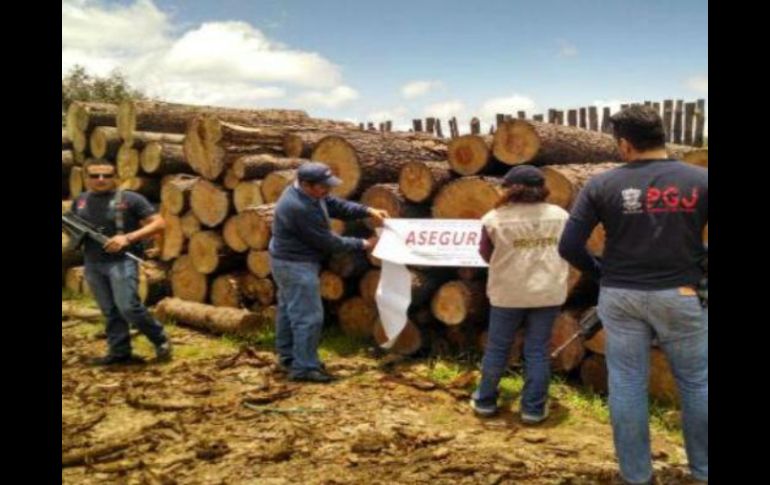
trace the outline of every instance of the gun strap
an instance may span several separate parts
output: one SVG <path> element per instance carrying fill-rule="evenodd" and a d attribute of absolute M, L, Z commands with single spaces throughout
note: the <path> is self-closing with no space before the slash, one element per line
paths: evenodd
<path fill-rule="evenodd" d="M 113 201 L 115 213 L 116 234 L 124 234 L 124 210 L 122 205 L 122 201 L 123 191 L 119 189 L 116 192 L 115 197 Z"/>

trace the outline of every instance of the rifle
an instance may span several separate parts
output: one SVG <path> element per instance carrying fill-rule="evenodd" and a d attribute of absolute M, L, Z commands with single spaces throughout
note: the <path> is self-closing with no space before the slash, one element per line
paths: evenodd
<path fill-rule="evenodd" d="M 564 343 L 560 346 L 551 354 L 551 358 L 555 358 L 568 346 L 579 337 L 583 337 L 586 339 L 590 339 L 603 327 L 598 315 L 596 307 L 593 308 L 589 309 L 579 322 L 579 330 L 575 333 Z"/>
<path fill-rule="evenodd" d="M 110 238 L 105 235 L 95 226 L 78 216 L 72 213 L 62 214 L 62 224 L 64 228 L 79 240 L 87 236 L 103 246 Z M 136 261 L 140 264 L 145 263 L 142 259 L 131 252 L 125 251 L 124 254 L 128 257 Z"/>

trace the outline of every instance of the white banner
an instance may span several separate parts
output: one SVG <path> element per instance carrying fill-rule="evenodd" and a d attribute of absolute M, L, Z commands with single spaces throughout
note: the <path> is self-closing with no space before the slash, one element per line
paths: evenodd
<path fill-rule="evenodd" d="M 404 265 L 475 267 L 486 267 L 487 263 L 479 255 L 482 225 L 480 220 L 450 219 L 386 219 L 373 255 L 383 261 L 379 283 L 376 294 L 376 300 L 382 325 L 388 340 L 382 347 L 387 349 L 393 345 L 406 324 L 407 318 L 407 310 L 411 302 L 411 275 Z"/>

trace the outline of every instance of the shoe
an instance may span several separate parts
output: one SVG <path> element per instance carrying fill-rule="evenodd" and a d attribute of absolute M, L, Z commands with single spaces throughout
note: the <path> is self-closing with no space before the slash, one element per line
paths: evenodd
<path fill-rule="evenodd" d="M 481 405 L 477 403 L 477 402 L 474 398 L 470 398 L 470 406 L 473 410 L 476 415 L 482 417 L 490 417 L 496 414 L 498 410 L 496 406 Z"/>
<path fill-rule="evenodd" d="M 95 366 L 129 365 L 130 364 L 144 364 L 145 362 L 142 358 L 131 354 L 123 356 L 109 354 L 102 357 L 96 358 L 91 361 L 91 364 Z"/>
<path fill-rule="evenodd" d="M 293 381 L 306 382 L 327 383 L 333 381 L 334 377 L 325 372 L 318 370 L 313 370 L 309 371 L 290 375 L 289 380 Z"/>
<path fill-rule="evenodd" d="M 172 347 L 170 341 L 167 341 L 156 348 L 156 362 L 167 362 L 172 360 Z"/>
<path fill-rule="evenodd" d="M 543 422 L 548 418 L 549 414 L 549 408 L 546 403 L 544 414 L 539 416 L 537 415 L 529 414 L 522 412 L 521 419 L 524 424 L 532 425 L 539 424 Z"/>

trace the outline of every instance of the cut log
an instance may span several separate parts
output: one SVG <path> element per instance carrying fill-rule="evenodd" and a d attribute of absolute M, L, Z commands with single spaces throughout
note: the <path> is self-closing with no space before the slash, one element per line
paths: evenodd
<path fill-rule="evenodd" d="M 446 156 L 446 143 L 437 139 L 415 141 L 387 134 L 358 132 L 349 134 L 344 138 L 337 136 L 328 136 L 319 141 L 313 150 L 311 160 L 327 163 L 335 174 L 343 183 L 332 190 L 333 194 L 342 197 L 351 197 L 362 192 L 372 185 L 397 181 L 401 167 L 411 161 L 426 161 L 443 160 Z"/>
<path fill-rule="evenodd" d="M 206 275 L 201 273 L 196 270 L 189 255 L 183 255 L 174 261 L 171 271 L 170 276 L 172 291 L 172 295 L 177 298 L 194 302 L 205 302 L 208 291 L 208 283 Z"/>
<path fill-rule="evenodd" d="M 255 313 L 245 310 L 232 308 L 220 307 L 187 301 L 177 298 L 167 298 L 158 303 L 156 310 L 160 318 L 173 320 L 179 323 L 196 328 L 210 331 L 219 334 L 227 334 L 250 335 L 259 331 L 263 326 L 263 320 Z"/>
<path fill-rule="evenodd" d="M 399 176 L 399 188 L 406 199 L 415 203 L 424 203 L 429 202 L 439 189 L 447 183 L 452 180 L 453 176 L 446 162 L 409 162 L 402 167 Z"/>
<path fill-rule="evenodd" d="M 185 249 L 186 239 L 182 229 L 181 220 L 178 216 L 166 213 L 163 217 L 165 221 L 165 225 L 163 233 L 163 241 L 160 258 L 164 261 L 170 261 L 179 257 Z"/>
<path fill-rule="evenodd" d="M 236 224 L 241 238 L 248 244 L 251 249 L 259 250 L 263 250 L 267 249 L 271 234 L 271 228 L 274 214 L 275 204 L 267 204 L 248 208 L 238 214 Z"/>
<path fill-rule="evenodd" d="M 488 305 L 485 294 L 485 286 L 483 282 L 457 280 L 444 283 L 434 294 L 431 301 L 431 309 L 434 316 L 445 325 L 459 325 L 463 323 L 472 324 L 481 322 L 485 318 Z"/>
<path fill-rule="evenodd" d="M 176 145 L 182 145 L 184 141 L 184 135 L 177 133 L 169 133 L 145 131 L 134 131 L 131 140 L 133 147 L 139 150 L 143 150 L 148 144 L 153 143 Z"/>
<path fill-rule="evenodd" d="M 549 352 L 553 352 L 558 347 L 564 343 L 575 333 L 580 329 L 578 318 L 571 313 L 566 311 L 559 314 L 554 322 L 551 336 Z M 568 372 L 576 368 L 580 363 L 584 357 L 585 351 L 582 341 L 578 338 L 565 348 L 556 358 L 551 360 L 551 364 L 553 369 L 560 372 Z"/>
<path fill-rule="evenodd" d="M 250 273 L 246 273 L 242 278 L 241 285 L 244 296 L 251 300 L 255 300 L 262 307 L 271 305 L 275 303 L 276 291 L 274 282 L 269 278 L 258 278 L 254 275 Z"/>
<path fill-rule="evenodd" d="M 225 170 L 225 173 L 222 179 L 222 184 L 226 189 L 230 190 L 234 190 L 241 181 L 236 175 L 232 167 L 230 167 Z"/>
<path fill-rule="evenodd" d="M 139 193 L 147 198 L 151 202 L 160 202 L 160 180 L 156 178 L 146 177 L 134 177 L 126 179 L 120 181 L 120 188 L 124 190 L 130 190 Z"/>
<path fill-rule="evenodd" d="M 479 219 L 493 208 L 503 193 L 500 179 L 489 177 L 475 177 L 464 177 L 454 180 L 443 186 L 435 197 L 432 204 L 432 214 L 434 218 L 445 219 Z"/>
<path fill-rule="evenodd" d="M 474 175 L 479 174 L 485 171 L 492 161 L 491 152 L 489 147 L 492 141 L 492 137 L 469 134 L 452 139 L 449 143 L 447 156 L 449 165 L 454 172 L 460 175 Z"/>
<path fill-rule="evenodd" d="M 75 199 L 82 193 L 84 188 L 84 184 L 83 169 L 78 166 L 73 166 L 70 171 L 68 181 L 70 198 Z"/>
<path fill-rule="evenodd" d="M 231 205 L 231 194 L 217 185 L 207 180 L 199 180 L 192 188 L 190 199 L 190 205 L 193 212 L 202 225 L 209 227 L 215 227 L 224 222 L 224 221 L 230 213 Z"/>
<path fill-rule="evenodd" d="M 117 112 L 117 106 L 113 104 L 97 102 L 90 102 L 74 101 L 69 106 L 66 114 L 65 123 L 66 136 L 71 140 L 76 151 L 83 152 L 87 141 L 86 134 L 98 126 L 115 126 L 115 116 Z"/>
<path fill-rule="evenodd" d="M 66 269 L 65 280 L 65 287 L 73 293 L 89 296 L 93 296 L 91 291 L 85 278 L 84 266 L 74 266 Z"/>
<path fill-rule="evenodd" d="M 62 151 L 67 150 L 72 150 L 72 139 L 68 136 L 66 128 L 62 128 Z"/>
<path fill-rule="evenodd" d="M 219 307 L 241 308 L 243 305 L 243 296 L 241 286 L 241 280 L 244 274 L 235 272 L 221 275 L 215 278 L 212 282 L 210 300 L 212 305 Z"/>
<path fill-rule="evenodd" d="M 296 178 L 296 170 L 283 170 L 269 173 L 263 180 L 261 185 L 262 197 L 265 203 L 272 203 L 277 201 L 283 192 Z"/>
<path fill-rule="evenodd" d="M 604 329 L 601 329 L 591 338 L 585 341 L 584 344 L 585 348 L 596 354 L 603 355 L 605 354 L 606 334 Z"/>
<path fill-rule="evenodd" d="M 580 375 L 581 381 L 588 389 L 597 394 L 606 395 L 608 391 L 608 376 L 606 364 L 604 356 L 596 354 L 592 354 L 583 360 L 580 367 Z"/>
<path fill-rule="evenodd" d="M 680 160 L 698 166 L 705 168 L 708 168 L 708 148 L 699 148 L 680 145 L 668 144 L 666 146 L 669 156 L 669 157 Z"/>
<path fill-rule="evenodd" d="M 83 255 L 82 251 L 73 249 L 72 247 L 72 238 L 66 231 L 62 230 L 61 232 L 62 236 L 62 251 L 61 255 L 62 259 L 62 284 L 64 285 L 66 277 L 66 273 L 69 268 L 76 266 L 83 266 Z"/>
<path fill-rule="evenodd" d="M 219 273 L 230 270 L 238 266 L 243 264 L 243 258 L 233 251 L 225 244 L 224 239 L 220 233 L 215 231 L 201 231 L 192 236 L 189 242 L 188 249 L 188 254 L 196 271 L 204 274 Z"/>
<path fill-rule="evenodd" d="M 377 309 L 375 305 L 368 303 L 360 296 L 355 296 L 344 301 L 340 306 L 338 312 L 338 316 L 340 327 L 346 335 L 353 337 L 362 338 L 371 336 L 378 317 Z"/>
<path fill-rule="evenodd" d="M 115 157 L 121 145 L 121 140 L 115 127 L 105 127 L 101 126 L 95 128 L 90 135 L 89 145 L 91 154 L 96 158 L 107 158 L 111 159 Z"/>
<path fill-rule="evenodd" d="M 330 270 L 323 270 L 320 275 L 320 293 L 323 300 L 330 301 L 339 301 L 345 296 L 346 290 L 345 280 L 339 275 Z"/>
<path fill-rule="evenodd" d="M 329 269 L 343 278 L 347 279 L 361 277 L 369 268 L 369 264 L 365 254 L 361 251 L 344 252 L 336 253 L 330 258 L 328 265 Z"/>
<path fill-rule="evenodd" d="M 117 153 L 116 160 L 117 174 L 120 179 L 126 179 L 138 176 L 140 172 L 140 167 L 139 152 L 130 145 L 124 142 L 120 147 Z"/>
<path fill-rule="evenodd" d="M 222 233 L 223 238 L 228 247 L 233 251 L 237 253 L 243 253 L 249 250 L 249 246 L 243 240 L 238 232 L 237 225 L 237 216 L 231 216 L 226 221 L 223 228 Z"/>
<path fill-rule="evenodd" d="M 529 162 L 542 165 L 581 163 L 596 163 L 616 160 L 620 160 L 615 140 L 611 135 L 584 130 L 574 127 L 520 120 L 511 120 L 503 123 L 495 133 L 493 143 L 493 155 L 499 160 L 509 165 L 514 165 Z"/>
<path fill-rule="evenodd" d="M 75 164 L 72 150 L 62 150 L 62 176 L 68 176 L 70 171 Z"/>
<path fill-rule="evenodd" d="M 184 157 L 182 146 L 177 144 L 172 144 L 157 142 L 148 142 L 141 151 L 140 156 L 140 164 L 142 171 L 149 174 L 158 175 L 178 174 L 181 173 L 192 174 L 194 172 Z"/>
<path fill-rule="evenodd" d="M 407 202 L 404 196 L 400 191 L 399 184 L 393 183 L 384 183 L 374 185 L 365 190 L 361 197 L 361 203 L 369 207 L 386 210 L 391 218 L 425 218 L 429 217 L 430 211 L 429 207 L 425 205 L 418 205 Z M 382 224 L 376 224 L 373 218 L 366 218 L 365 225 L 371 229 Z"/>
<path fill-rule="evenodd" d="M 201 230 L 201 226 L 199 221 L 192 211 L 189 211 L 181 217 L 181 225 L 184 236 L 188 239 Z"/>
<path fill-rule="evenodd" d="M 405 326 L 392 346 L 387 350 L 395 354 L 409 356 L 417 352 L 423 346 L 422 334 L 419 328 L 411 321 L 407 321 Z M 381 322 L 378 318 L 373 329 L 373 336 L 378 345 L 385 344 L 388 340 Z"/>
<path fill-rule="evenodd" d="M 546 201 L 559 206 L 568 211 L 576 199 L 579 192 L 586 183 L 593 177 L 599 174 L 623 165 L 622 163 L 606 162 L 608 163 L 582 164 L 554 165 L 541 167 L 546 181 L 546 187 L 549 189 L 550 193 Z"/>
<path fill-rule="evenodd" d="M 190 207 L 190 199 L 193 187 L 200 179 L 199 177 L 185 174 L 181 174 L 172 177 L 162 184 L 160 198 L 162 204 L 167 213 L 175 215 L 179 215 L 187 211 Z"/>
<path fill-rule="evenodd" d="M 376 304 L 376 291 L 380 281 L 381 270 L 377 269 L 370 269 L 364 274 L 359 283 L 359 294 L 365 301 L 372 304 Z"/>
<path fill-rule="evenodd" d="M 263 154 L 261 155 L 255 155 L 239 157 L 233 163 L 232 168 L 236 176 L 242 180 L 251 180 L 264 178 L 272 172 L 297 169 L 298 167 L 309 160 L 301 158 L 284 158 Z"/>
<path fill-rule="evenodd" d="M 271 268 L 269 252 L 264 250 L 250 250 L 247 257 L 247 266 L 250 272 L 260 278 L 266 278 L 271 275 Z"/>
<path fill-rule="evenodd" d="M 262 196 L 262 180 L 245 180 L 237 184 L 233 193 L 233 205 L 235 205 L 235 211 L 240 214 L 245 208 L 261 205 L 265 203 L 265 200 Z"/>
<path fill-rule="evenodd" d="M 147 305 L 153 305 L 162 299 L 170 295 L 171 291 L 169 280 L 169 264 L 156 261 L 146 261 L 140 268 L 139 289 L 138 293 L 142 302 Z"/>

